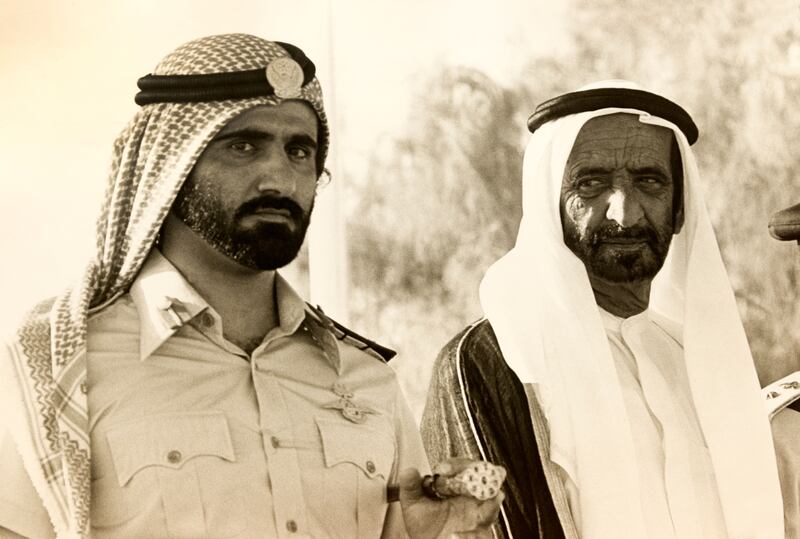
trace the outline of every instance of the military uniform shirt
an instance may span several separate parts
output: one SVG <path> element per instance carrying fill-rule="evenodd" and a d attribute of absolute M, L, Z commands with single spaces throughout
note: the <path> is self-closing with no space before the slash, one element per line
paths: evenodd
<path fill-rule="evenodd" d="M 223 337 L 222 320 L 161 254 L 154 250 L 129 292 L 90 317 L 88 331 L 88 392 L 92 454 L 91 509 L 92 537 L 181 538 L 354 537 L 405 536 L 399 504 L 386 504 L 386 485 L 408 466 L 427 473 L 428 466 L 416 427 L 392 370 L 378 355 L 334 338 L 327 317 L 309 309 L 283 279 L 276 277 L 276 296 L 280 325 L 269 332 L 251 357 Z M 35 499 L 17 501 L 17 505 L 35 507 L 31 514 L 45 515 Z M 31 497 L 32 487 L 19 491 Z"/>

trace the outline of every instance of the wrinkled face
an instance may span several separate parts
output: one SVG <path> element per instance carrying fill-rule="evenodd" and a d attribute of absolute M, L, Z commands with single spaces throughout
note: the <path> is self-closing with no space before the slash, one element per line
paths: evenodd
<path fill-rule="evenodd" d="M 614 282 L 651 281 L 663 265 L 675 229 L 673 215 L 673 177 L 670 164 L 670 153 L 673 134 L 668 128 L 640 123 L 633 114 L 615 114 L 593 118 L 585 123 L 578 135 L 566 164 L 561 190 L 560 209 L 564 242 L 585 265 L 590 276 Z"/>
<path fill-rule="evenodd" d="M 172 210 L 188 227 L 216 249 L 244 266 L 259 270 L 271 270 L 284 266 L 294 259 L 302 245 L 314 202 L 317 178 L 315 162 L 317 145 L 317 117 L 310 105 L 297 101 L 287 101 L 275 106 L 260 106 L 246 111 L 229 122 L 206 147 L 177 196 Z"/>

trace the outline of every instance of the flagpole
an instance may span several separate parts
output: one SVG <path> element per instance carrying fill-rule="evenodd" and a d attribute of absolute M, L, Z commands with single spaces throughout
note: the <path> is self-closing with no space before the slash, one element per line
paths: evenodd
<path fill-rule="evenodd" d="M 318 194 L 309 234 L 309 289 L 311 302 L 319 305 L 331 316 L 344 324 L 349 323 L 349 312 L 347 306 L 348 273 L 347 264 L 347 245 L 344 218 L 342 210 L 343 179 L 340 172 L 337 138 L 341 134 L 337 101 L 335 66 L 336 43 L 334 37 L 334 24 L 333 1 L 327 0 L 327 38 L 328 59 L 326 72 L 321 73 L 325 104 L 331 135 L 331 146 L 326 165 L 332 176 L 332 182 Z"/>

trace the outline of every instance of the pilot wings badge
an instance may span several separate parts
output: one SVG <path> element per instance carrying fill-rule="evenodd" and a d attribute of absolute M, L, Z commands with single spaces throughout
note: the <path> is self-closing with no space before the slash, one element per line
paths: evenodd
<path fill-rule="evenodd" d="M 353 391 L 337 381 L 332 388 L 333 392 L 337 395 L 338 399 L 334 402 L 323 405 L 323 408 L 339 410 L 343 417 L 351 422 L 359 424 L 365 422 L 368 415 L 377 413 L 377 410 L 359 403 L 355 401 Z"/>

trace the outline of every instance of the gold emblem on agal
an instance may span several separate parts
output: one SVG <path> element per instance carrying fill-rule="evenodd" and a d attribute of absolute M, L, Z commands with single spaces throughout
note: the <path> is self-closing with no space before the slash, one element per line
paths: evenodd
<path fill-rule="evenodd" d="M 274 90 L 276 96 L 282 98 L 295 98 L 299 96 L 304 77 L 303 71 L 301 67 L 295 60 L 290 57 L 281 57 L 275 59 L 270 62 L 266 69 L 266 74 L 267 80 Z"/>

